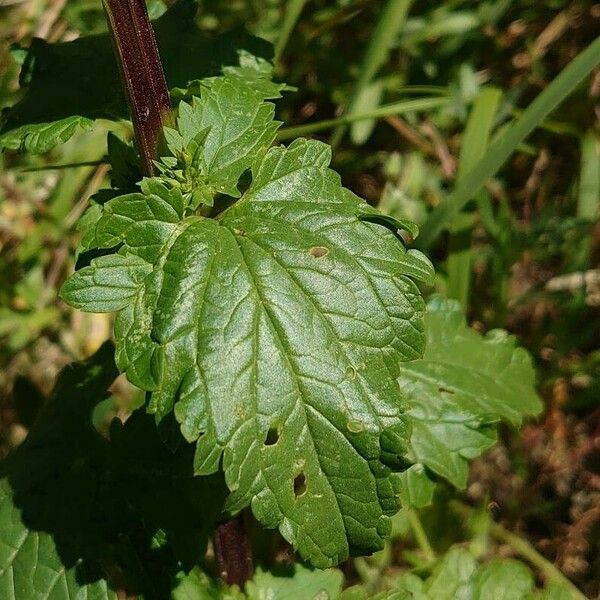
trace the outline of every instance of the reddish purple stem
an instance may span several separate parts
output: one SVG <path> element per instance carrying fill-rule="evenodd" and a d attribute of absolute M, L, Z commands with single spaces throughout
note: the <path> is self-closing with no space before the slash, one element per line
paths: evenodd
<path fill-rule="evenodd" d="M 142 158 L 146 174 L 152 176 L 162 133 L 171 109 L 168 90 L 153 29 L 150 23 L 144 0 L 103 0 L 104 7 L 131 113 L 137 146 Z M 251 576 L 253 571 L 250 545 L 245 530 L 242 515 L 217 526 L 214 537 L 216 556 L 221 577 L 228 585 L 236 584 L 242 587 Z"/>
<path fill-rule="evenodd" d="M 145 0 L 102 0 L 113 41 L 132 117 L 137 145 L 141 155 L 146 174 L 151 176 L 154 172 L 153 160 L 157 158 L 158 145 L 162 135 L 162 130 L 171 108 L 168 90 L 154 34 L 148 15 Z"/>
<path fill-rule="evenodd" d="M 215 550 L 220 577 L 229 585 L 237 584 L 243 589 L 244 583 L 252 577 L 253 569 L 250 545 L 245 530 L 243 516 L 240 514 L 234 518 L 218 525 L 214 536 Z"/>

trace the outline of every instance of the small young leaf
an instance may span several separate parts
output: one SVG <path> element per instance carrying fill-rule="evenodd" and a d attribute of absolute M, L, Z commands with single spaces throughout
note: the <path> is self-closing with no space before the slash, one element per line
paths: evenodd
<path fill-rule="evenodd" d="M 272 144 L 280 123 L 274 120 L 274 105 L 264 100 L 279 97 L 282 86 L 275 85 L 266 93 L 254 89 L 251 84 L 231 75 L 205 81 L 199 90 L 199 97 L 193 97 L 190 104 L 183 102 L 179 106 L 178 131 L 171 129 L 166 131 L 167 143 L 171 152 L 177 159 L 176 163 L 170 162 L 170 156 L 157 164 L 166 180 L 180 187 L 191 209 L 195 209 L 201 203 L 212 205 L 215 195 L 222 194 L 235 198 L 239 197 L 238 182 L 243 173 L 251 167 L 253 162 L 262 156 Z"/>

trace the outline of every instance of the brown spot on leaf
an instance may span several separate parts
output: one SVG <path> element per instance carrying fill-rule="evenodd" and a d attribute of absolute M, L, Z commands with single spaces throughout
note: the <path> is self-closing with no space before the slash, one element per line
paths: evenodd
<path fill-rule="evenodd" d="M 320 246 L 317 246 L 310 248 L 309 253 L 311 256 L 318 259 L 324 257 L 329 253 L 329 249 L 325 247 Z"/>

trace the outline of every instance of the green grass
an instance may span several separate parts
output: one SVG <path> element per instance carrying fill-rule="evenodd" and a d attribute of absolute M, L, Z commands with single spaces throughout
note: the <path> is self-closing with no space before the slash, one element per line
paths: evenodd
<path fill-rule="evenodd" d="M 460 211 L 499 170 L 515 151 L 520 144 L 575 90 L 600 62 L 600 36 L 595 41 L 571 62 L 529 106 L 520 118 L 516 120 L 502 136 L 489 146 L 487 152 L 471 171 L 460 182 L 448 198 L 433 211 L 423 228 L 419 240 L 419 246 L 425 249 L 431 246 L 442 231 L 448 227 Z"/>

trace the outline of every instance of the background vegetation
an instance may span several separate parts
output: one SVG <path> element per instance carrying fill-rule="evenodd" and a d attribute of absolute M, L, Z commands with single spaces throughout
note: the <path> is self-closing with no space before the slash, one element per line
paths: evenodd
<path fill-rule="evenodd" d="M 425 569 L 428 559 L 461 542 L 476 557 L 525 556 L 541 578 L 554 564 L 592 598 L 600 596 L 600 243 L 600 73 L 598 68 L 560 107 L 545 118 L 489 183 L 452 220 L 450 230 L 432 240 L 428 249 L 437 271 L 436 288 L 464 305 L 470 325 L 480 332 L 500 327 L 515 334 L 532 355 L 537 366 L 539 391 L 546 404 L 546 414 L 519 434 L 504 429 L 500 444 L 472 465 L 468 486 L 459 502 L 441 487 L 432 506 L 421 511 L 419 527 L 409 527 L 413 514 L 404 512 L 397 518 L 393 544 L 376 558 L 351 561 L 344 570 L 347 583 L 361 581 L 374 592 L 405 567 Z M 261 0 L 225 2 L 205 0 L 197 21 L 207 35 L 242 26 L 276 44 L 276 78 L 299 89 L 278 101 L 278 115 L 289 127 L 282 136 L 311 134 L 334 144 L 334 168 L 340 172 L 345 185 L 389 214 L 407 217 L 422 225 L 484 154 L 487 147 L 600 31 L 600 4 L 585 0 L 398 1 L 368 0 Z M 43 157 L 10 152 L 0 155 L 0 450 L 3 455 L 22 441 L 63 365 L 93 353 L 111 333 L 110 316 L 75 312 L 59 300 L 56 292 L 73 267 L 72 258 L 79 237 L 74 227 L 91 194 L 106 184 L 109 166 L 103 162 L 108 124 L 77 136 Z M 55 42 L 106 30 L 99 0 L 9 0 L 0 4 L 0 104 L 11 105 L 18 96 L 19 48 L 36 36 Z M 113 387 L 113 397 L 94 416 L 100 426 L 115 415 L 125 418 L 142 399 L 121 377 Z M 149 1 L 150 14 L 158 17 L 170 2 Z M 427 109 L 430 96 L 447 95 L 445 105 Z M 393 106 L 414 99 L 414 110 L 400 112 Z M 376 118 L 349 121 L 339 117 L 375 113 Z M 127 123 L 109 126 L 130 137 Z"/>

